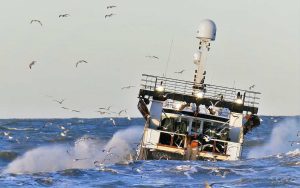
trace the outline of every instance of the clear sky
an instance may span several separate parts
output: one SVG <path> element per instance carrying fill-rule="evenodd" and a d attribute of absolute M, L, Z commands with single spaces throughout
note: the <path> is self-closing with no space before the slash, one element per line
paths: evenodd
<path fill-rule="evenodd" d="M 186 1 L 176 0 L 51 0 L 0 0 L 0 118 L 40 118 L 63 117 L 100 117 L 96 112 L 97 108 L 112 105 L 115 112 L 127 107 L 130 116 L 140 116 L 136 108 L 138 89 L 142 73 L 161 75 L 165 69 L 171 42 L 173 40 L 167 76 L 192 81 L 195 66 L 192 61 L 193 55 L 197 50 L 198 41 L 195 37 L 197 28 L 201 20 L 208 18 L 214 20 L 217 26 L 217 36 L 207 59 L 207 83 L 232 87 L 234 82 L 236 87 L 246 89 L 251 85 L 256 84 L 255 90 L 262 92 L 259 114 L 270 115 L 293 115 L 300 114 L 300 54 L 300 0 L 238 0 L 216 1 L 192 0 Z M 59 99 L 66 99 L 63 106 L 82 111 L 79 113 L 71 112 L 63 109 L 47 95 Z M 82 58 L 90 63 L 75 68 L 75 63 Z M 42 20 L 42 27 L 36 23 L 30 24 L 31 19 Z M 183 75 L 176 75 L 173 71 L 188 69 Z M 160 57 L 158 62 L 144 56 L 153 55 Z M 129 90 L 121 90 L 121 86 L 137 85 Z M 28 66 L 33 60 L 37 61 L 31 71 Z M 71 14 L 66 18 L 58 18 L 59 14 Z M 108 13 L 116 13 L 110 18 L 103 18 Z M 117 5 L 112 9 L 105 9 L 109 5 Z"/>

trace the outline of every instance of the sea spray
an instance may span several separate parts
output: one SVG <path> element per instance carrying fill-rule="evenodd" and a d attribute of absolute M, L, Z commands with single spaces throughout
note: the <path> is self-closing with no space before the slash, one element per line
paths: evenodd
<path fill-rule="evenodd" d="M 300 146 L 295 144 L 293 145 L 292 146 L 291 141 L 300 140 L 300 137 L 297 137 L 297 132 L 300 131 L 300 122 L 299 118 L 293 118 L 291 117 L 280 122 L 273 128 L 270 139 L 266 144 L 262 146 L 256 147 L 249 151 L 248 157 L 251 158 L 258 158 L 277 154 L 281 153 L 285 153 L 296 149 Z"/>
<path fill-rule="evenodd" d="M 133 148 L 139 140 L 142 134 L 142 127 L 133 127 L 116 132 L 112 138 L 107 144 L 96 138 L 84 136 L 76 141 L 73 146 L 62 145 L 43 146 L 26 152 L 23 156 L 19 157 L 9 164 L 3 172 L 6 173 L 26 173 L 49 172 L 53 172 L 68 169 L 86 169 L 95 167 L 94 161 L 103 161 L 103 163 L 116 163 L 125 160 L 128 155 L 135 151 Z"/>

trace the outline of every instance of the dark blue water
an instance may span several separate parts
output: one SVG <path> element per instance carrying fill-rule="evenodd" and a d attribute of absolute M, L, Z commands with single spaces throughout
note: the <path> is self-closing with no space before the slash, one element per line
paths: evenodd
<path fill-rule="evenodd" d="M 263 116 L 262 125 L 246 135 L 242 160 L 230 162 L 188 161 L 169 161 L 165 160 L 155 161 L 133 161 L 130 153 L 134 154 L 137 143 L 141 137 L 144 122 L 143 119 L 116 119 L 117 126 L 113 126 L 112 121 L 106 118 L 100 119 L 46 119 L 18 120 L 14 119 L 0 120 L 0 187 L 113 187 L 205 187 L 205 181 L 213 187 L 300 187 L 300 145 L 295 144 L 291 145 L 291 141 L 300 140 L 296 133 L 300 130 L 300 116 L 292 117 L 277 117 Z M 104 164 L 94 165 L 95 160 Z"/>

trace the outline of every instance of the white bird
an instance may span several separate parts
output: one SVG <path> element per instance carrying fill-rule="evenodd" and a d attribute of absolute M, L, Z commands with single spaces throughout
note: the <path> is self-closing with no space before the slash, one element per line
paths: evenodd
<path fill-rule="evenodd" d="M 124 109 L 118 112 L 119 117 L 122 113 L 123 113 L 127 114 L 127 110 L 125 109 Z"/>
<path fill-rule="evenodd" d="M 59 100 L 61 101 L 54 99 L 53 101 L 58 103 L 61 104 L 65 101 L 65 99 Z"/>
<path fill-rule="evenodd" d="M 107 106 L 109 107 L 101 107 L 98 109 L 102 110 L 100 109 L 104 110 L 109 111 L 112 106 Z"/>
<path fill-rule="evenodd" d="M 11 140 L 14 138 L 12 136 L 8 136 L 8 139 Z"/>
<path fill-rule="evenodd" d="M 126 118 L 129 120 L 131 120 L 131 117 L 129 116 Z"/>
<path fill-rule="evenodd" d="M 36 20 L 31 20 L 30 24 L 34 23 L 35 22 L 39 23 L 42 27 L 43 26 L 42 22 L 39 20 L 34 19 Z"/>
<path fill-rule="evenodd" d="M 113 146 L 107 149 L 108 150 L 103 149 L 102 152 L 106 152 L 108 154 L 112 152 L 110 151 L 114 148 L 116 148 L 116 146 Z"/>
<path fill-rule="evenodd" d="M 66 135 L 66 132 L 62 132 L 59 134 L 63 137 L 67 136 Z"/>
<path fill-rule="evenodd" d="M 88 63 L 88 62 L 84 60 L 80 60 L 76 62 L 76 69 L 80 63 Z"/>
<path fill-rule="evenodd" d="M 63 17 L 67 17 L 71 15 L 67 14 L 62 14 L 58 16 L 60 17 L 59 18 Z"/>
<path fill-rule="evenodd" d="M 145 56 L 146 58 L 157 59 L 158 61 L 159 57 L 155 56 L 152 56 L 148 55 L 149 56 Z"/>
<path fill-rule="evenodd" d="M 113 125 L 116 126 L 116 123 L 114 119 L 112 118 L 110 118 L 110 121 L 112 121 Z"/>
<path fill-rule="evenodd" d="M 37 62 L 36 61 L 32 61 L 29 65 L 29 68 L 32 69 L 32 66 L 36 64 Z"/>
<path fill-rule="evenodd" d="M 173 73 L 182 74 L 185 70 L 184 68 L 183 70 L 175 72 Z"/>
<path fill-rule="evenodd" d="M 101 114 L 99 115 L 110 114 L 109 112 L 101 111 L 95 111 Z"/>
<path fill-rule="evenodd" d="M 74 162 L 82 160 L 86 160 L 90 158 L 77 158 L 72 160 L 74 161 Z"/>
<path fill-rule="evenodd" d="M 66 129 L 64 126 L 60 126 L 61 129 L 64 130 Z"/>
<path fill-rule="evenodd" d="M 11 134 L 8 132 L 4 132 L 4 136 L 9 136 Z"/>
<path fill-rule="evenodd" d="M 249 88 L 249 90 L 252 90 L 255 86 L 256 85 L 251 85 Z"/>
<path fill-rule="evenodd" d="M 107 9 L 115 8 L 117 6 L 111 5 L 106 7 L 108 8 Z"/>
<path fill-rule="evenodd" d="M 112 13 L 110 14 L 105 15 L 105 20 L 107 17 L 111 17 L 116 14 Z"/>
<path fill-rule="evenodd" d="M 121 88 L 122 90 L 127 89 L 129 89 L 135 87 L 135 86 L 128 85 L 130 86 L 126 86 Z"/>

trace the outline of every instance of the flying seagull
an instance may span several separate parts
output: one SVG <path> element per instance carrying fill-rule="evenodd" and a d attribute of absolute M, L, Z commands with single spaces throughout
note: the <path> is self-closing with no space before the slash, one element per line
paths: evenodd
<path fill-rule="evenodd" d="M 251 85 L 249 88 L 249 90 L 252 90 L 255 86 L 256 85 Z"/>
<path fill-rule="evenodd" d="M 98 111 L 97 112 L 101 114 L 99 115 L 110 114 L 109 112 L 102 111 Z"/>
<path fill-rule="evenodd" d="M 123 113 L 127 114 L 127 110 L 125 109 L 124 109 L 118 112 L 119 117 L 122 113 Z"/>
<path fill-rule="evenodd" d="M 37 22 L 38 23 L 42 26 L 43 26 L 42 22 L 39 20 L 31 20 L 30 24 L 34 23 L 32 22 Z"/>
<path fill-rule="evenodd" d="M 107 149 L 108 150 L 103 149 L 102 152 L 106 152 L 108 155 L 114 147 L 115 149 L 116 147 L 117 146 L 113 146 Z"/>
<path fill-rule="evenodd" d="M 104 110 L 109 111 L 112 106 L 107 106 L 109 107 L 101 107 L 98 109 L 102 110 L 100 109 Z"/>
<path fill-rule="evenodd" d="M 67 17 L 71 15 L 68 14 L 61 14 L 60 13 L 59 18 L 63 17 Z"/>
<path fill-rule="evenodd" d="M 61 107 L 62 109 L 69 110 L 69 108 L 65 107 Z"/>
<path fill-rule="evenodd" d="M 112 118 L 110 118 L 110 121 L 112 121 L 113 125 L 116 126 L 116 123 L 114 119 Z"/>
<path fill-rule="evenodd" d="M 159 59 L 159 57 L 155 56 L 146 56 L 144 57 L 155 59 Z"/>
<path fill-rule="evenodd" d="M 76 62 L 76 69 L 80 63 L 89 63 L 87 61 L 83 60 L 78 60 L 80 61 Z"/>
<path fill-rule="evenodd" d="M 107 9 L 115 8 L 117 6 L 112 5 L 111 6 L 107 6 Z"/>
<path fill-rule="evenodd" d="M 66 99 L 62 99 L 61 101 L 55 99 L 55 100 L 52 101 L 59 103 L 60 104 L 62 104 L 65 100 Z"/>
<path fill-rule="evenodd" d="M 32 61 L 29 65 L 30 70 L 31 69 L 33 65 L 37 63 L 36 61 Z"/>
<path fill-rule="evenodd" d="M 122 90 L 127 89 L 129 89 L 135 87 L 135 86 L 128 85 L 130 86 L 126 86 L 121 88 Z"/>
<path fill-rule="evenodd" d="M 76 112 L 79 113 L 81 111 L 76 110 L 72 110 L 72 112 Z"/>
<path fill-rule="evenodd" d="M 173 73 L 182 74 L 185 70 L 184 68 L 183 70 L 175 72 Z"/>
<path fill-rule="evenodd" d="M 110 14 L 105 15 L 105 18 L 109 17 L 113 17 L 111 16 L 116 15 L 112 13 Z"/>

